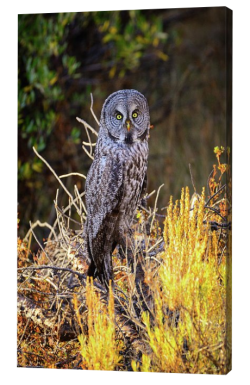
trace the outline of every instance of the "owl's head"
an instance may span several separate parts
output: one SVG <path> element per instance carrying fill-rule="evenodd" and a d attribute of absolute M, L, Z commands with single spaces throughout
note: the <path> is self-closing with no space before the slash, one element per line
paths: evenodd
<path fill-rule="evenodd" d="M 102 110 L 100 123 L 102 128 L 106 129 L 109 136 L 115 140 L 129 144 L 142 140 L 147 139 L 150 125 L 150 120 L 148 104 L 146 98 L 138 91 L 132 89 L 130 90 L 121 90 L 111 94 L 105 101 Z"/>

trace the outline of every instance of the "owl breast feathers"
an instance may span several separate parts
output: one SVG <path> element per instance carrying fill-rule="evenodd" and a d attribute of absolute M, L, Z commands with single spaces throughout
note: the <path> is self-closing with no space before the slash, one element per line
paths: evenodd
<path fill-rule="evenodd" d="M 94 159 L 87 176 L 86 183 L 86 194 L 87 218 L 85 232 L 87 250 L 91 261 L 88 272 L 89 276 L 98 277 L 107 286 L 109 281 L 113 279 L 112 258 L 112 253 L 117 244 L 125 247 L 127 236 L 139 201 L 145 191 L 148 154 L 148 141 L 150 122 L 149 110 L 146 98 L 136 90 L 121 90 L 110 95 L 106 100 L 102 108 L 100 123 L 100 129 L 95 150 Z"/>

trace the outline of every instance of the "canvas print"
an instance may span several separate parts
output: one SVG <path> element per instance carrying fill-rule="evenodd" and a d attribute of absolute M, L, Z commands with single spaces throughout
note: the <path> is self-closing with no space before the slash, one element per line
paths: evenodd
<path fill-rule="evenodd" d="M 232 171 L 232 11 L 225 7 L 160 9 L 18 15 L 18 211 L 17 324 L 17 367 L 32 368 L 208 374 L 227 374 L 231 369 L 232 343 L 231 303 Z"/>

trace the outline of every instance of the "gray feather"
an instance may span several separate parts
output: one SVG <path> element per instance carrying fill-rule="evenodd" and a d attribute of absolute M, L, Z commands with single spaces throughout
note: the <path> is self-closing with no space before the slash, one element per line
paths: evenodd
<path fill-rule="evenodd" d="M 86 202 L 88 215 L 86 225 L 86 238 L 89 255 L 92 262 L 88 275 L 96 275 L 107 284 L 109 279 L 112 279 L 112 252 L 115 244 L 121 244 L 128 233 L 137 207 L 142 194 L 145 190 L 148 155 L 148 133 L 150 124 L 148 106 L 145 97 L 136 90 L 123 90 L 110 95 L 104 103 L 101 116 L 101 124 L 93 162 L 87 176 L 86 185 Z"/>

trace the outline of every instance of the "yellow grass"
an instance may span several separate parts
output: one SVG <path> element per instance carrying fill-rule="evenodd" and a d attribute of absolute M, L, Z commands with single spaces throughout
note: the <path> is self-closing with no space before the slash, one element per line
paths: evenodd
<path fill-rule="evenodd" d="M 152 286 L 154 302 L 155 316 L 154 323 L 150 322 L 149 313 L 145 312 L 142 316 L 147 329 L 149 344 L 152 350 L 150 360 L 143 355 L 140 371 L 184 372 L 197 373 L 222 373 L 226 371 L 225 365 L 226 355 L 226 301 L 227 279 L 226 259 L 224 256 L 218 265 L 218 236 L 216 232 L 211 233 L 203 223 L 205 214 L 204 210 L 205 196 L 203 191 L 199 201 L 197 199 L 194 209 L 190 212 L 190 199 L 188 187 L 184 192 L 183 188 L 180 202 L 173 203 L 171 198 L 167 213 L 164 230 L 165 250 L 162 256 L 162 262 L 157 280 Z M 134 362 L 133 369 L 138 369 Z"/>
<path fill-rule="evenodd" d="M 78 338 L 81 346 L 82 364 L 83 369 L 96 370 L 115 370 L 122 358 L 119 352 L 122 348 L 121 343 L 116 341 L 114 306 L 114 299 L 112 289 L 109 290 L 109 301 L 108 305 L 101 301 L 99 293 L 95 292 L 92 278 L 91 281 L 87 280 L 86 291 L 86 303 L 88 310 L 87 317 L 88 335 L 81 333 Z M 78 315 L 79 324 L 81 325 L 80 315 Z"/>

